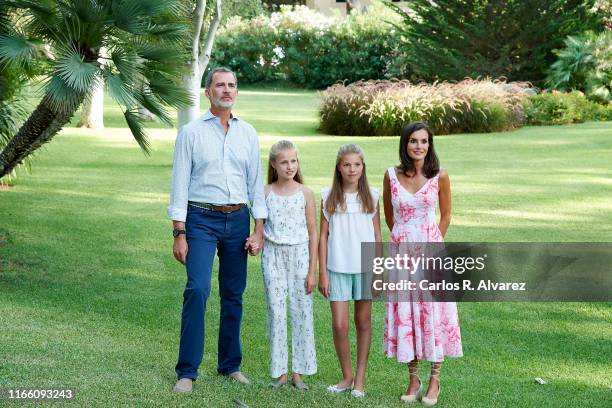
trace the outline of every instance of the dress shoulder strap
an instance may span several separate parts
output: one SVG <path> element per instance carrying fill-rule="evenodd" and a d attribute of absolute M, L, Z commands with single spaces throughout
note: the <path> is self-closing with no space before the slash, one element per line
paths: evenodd
<path fill-rule="evenodd" d="M 389 175 L 389 178 L 392 179 L 397 180 L 397 177 L 396 170 L 395 166 L 391 166 L 393 167 L 389 167 L 387 171 Z"/>

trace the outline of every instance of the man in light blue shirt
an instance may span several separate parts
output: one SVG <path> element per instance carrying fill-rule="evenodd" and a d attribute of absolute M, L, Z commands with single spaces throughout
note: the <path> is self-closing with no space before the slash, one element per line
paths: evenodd
<path fill-rule="evenodd" d="M 210 290 L 213 261 L 216 252 L 219 259 L 219 290 L 221 301 L 220 323 L 218 345 L 218 372 L 244 384 L 250 383 L 240 371 L 242 352 L 240 337 L 240 324 L 242 316 L 242 296 L 246 286 L 247 252 L 254 256 L 261 250 L 263 241 L 263 221 L 267 217 L 257 134 L 252 126 L 232 115 L 231 110 L 238 92 L 235 74 L 226 68 L 217 68 L 208 75 L 205 92 L 211 104 L 210 111 L 181 128 L 175 144 L 171 194 L 168 215 L 173 221 L 174 257 L 186 266 L 188 278 L 184 291 L 179 356 L 176 368 L 177 382 L 174 388 L 176 392 L 190 392 L 203 356 L 205 311 Z M 255 222 L 254 232 L 249 236 L 250 221 L 248 203 Z"/>

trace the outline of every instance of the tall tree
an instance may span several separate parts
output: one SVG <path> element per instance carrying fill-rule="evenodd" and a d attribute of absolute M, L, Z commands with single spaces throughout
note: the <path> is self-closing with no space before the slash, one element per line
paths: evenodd
<path fill-rule="evenodd" d="M 21 18 L 18 25 L 4 27 L 0 39 L 0 63 L 15 67 L 31 64 L 41 43 L 49 44 L 53 50 L 53 55 L 43 72 L 46 77 L 42 99 L 19 130 L 10 140 L 0 154 L 0 178 L 10 172 L 14 167 L 42 145 L 52 139 L 70 119 L 90 92 L 94 83 L 104 81 L 109 92 L 122 108 L 125 120 L 135 139 L 146 154 L 150 150 L 142 121 L 137 112 L 137 106 L 142 105 L 164 122 L 173 124 L 166 107 L 171 106 L 180 108 L 189 104 L 189 96 L 181 84 L 182 65 L 168 62 L 186 60 L 181 44 L 189 30 L 186 22 L 186 11 L 181 0 L 2 0 L 5 6 L 17 11 Z M 103 46 L 108 50 L 107 64 L 98 63 Z"/>
<path fill-rule="evenodd" d="M 403 34 L 405 41 L 402 45 L 405 66 L 404 72 L 413 79 L 436 80 L 460 80 L 466 77 L 490 76 L 495 77 L 503 76 L 513 80 L 526 80 L 541 84 L 551 63 L 555 60 L 552 50 L 561 47 L 566 36 L 597 26 L 596 18 L 589 11 L 595 0 L 435 0 L 409 0 L 407 12 L 391 3 L 387 3 L 402 16 L 404 21 L 394 26 Z"/>
<path fill-rule="evenodd" d="M 200 112 L 200 91 L 202 78 L 210 60 L 212 50 L 215 38 L 222 16 L 222 0 L 197 0 L 191 23 L 192 23 L 192 35 L 188 73 L 183 76 L 183 83 L 186 89 L 190 93 L 192 103 L 188 106 L 178 110 L 178 127 L 184 125 L 197 117 Z M 204 26 L 208 21 L 208 27 L 204 36 Z"/>

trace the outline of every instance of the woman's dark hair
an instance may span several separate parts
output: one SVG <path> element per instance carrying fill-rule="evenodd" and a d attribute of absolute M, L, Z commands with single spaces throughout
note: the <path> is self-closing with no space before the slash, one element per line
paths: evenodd
<path fill-rule="evenodd" d="M 404 127 L 400 138 L 399 154 L 400 160 L 400 167 L 405 176 L 413 175 L 416 171 L 413 160 L 409 156 L 407 150 L 408 145 L 411 135 L 415 132 L 423 129 L 427 131 L 429 147 L 426 155 L 424 159 L 423 172 L 426 178 L 433 178 L 439 171 L 439 161 L 434 149 L 433 134 L 426 123 L 418 121 L 409 124 Z"/>

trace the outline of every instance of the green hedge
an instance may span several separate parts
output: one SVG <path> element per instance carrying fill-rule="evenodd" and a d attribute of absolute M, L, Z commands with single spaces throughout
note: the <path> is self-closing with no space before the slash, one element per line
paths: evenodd
<path fill-rule="evenodd" d="M 339 81 L 354 82 L 358 80 L 384 78 L 393 57 L 399 37 L 391 25 L 384 22 L 399 18 L 385 7 L 376 3 L 364 13 L 353 13 L 347 18 L 329 18 L 302 5 L 295 8 L 285 7 L 269 16 L 262 15 L 252 19 L 232 18 L 219 31 L 210 67 L 227 66 L 237 72 L 240 82 L 249 84 L 280 79 L 289 81 L 298 86 L 315 89 L 322 89 Z"/>
<path fill-rule="evenodd" d="M 594 102 L 587 99 L 583 93 L 579 91 L 575 91 L 568 93 L 563 93 L 555 91 L 549 93 L 544 93 L 528 98 L 525 102 L 526 123 L 532 125 L 557 125 L 575 123 L 579 123 L 591 120 L 600 120 L 607 121 L 612 120 L 612 104 L 602 105 Z"/>

